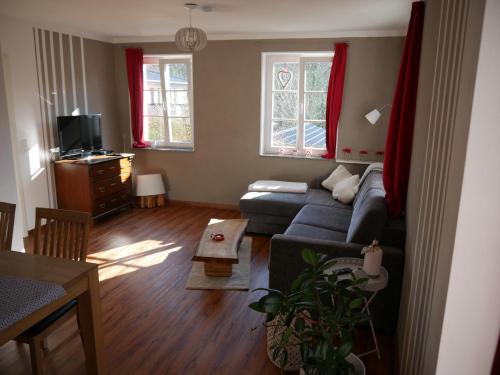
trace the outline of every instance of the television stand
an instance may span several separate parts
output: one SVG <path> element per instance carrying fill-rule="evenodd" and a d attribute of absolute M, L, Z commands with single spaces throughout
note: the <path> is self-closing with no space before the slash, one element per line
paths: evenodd
<path fill-rule="evenodd" d="M 132 164 L 133 154 L 116 154 L 104 155 L 100 154 L 83 157 L 73 155 L 71 159 L 65 159 L 54 162 L 54 169 L 58 207 L 64 209 L 89 212 L 94 220 L 104 216 L 132 206 Z"/>

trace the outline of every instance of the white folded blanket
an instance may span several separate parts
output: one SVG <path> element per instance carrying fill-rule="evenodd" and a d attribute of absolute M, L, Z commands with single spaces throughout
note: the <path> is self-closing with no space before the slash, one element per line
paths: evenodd
<path fill-rule="evenodd" d="M 259 180 L 249 185 L 248 191 L 255 192 L 273 192 L 296 193 L 306 193 L 308 187 L 307 183 L 301 182 L 273 181 L 275 180 Z"/>

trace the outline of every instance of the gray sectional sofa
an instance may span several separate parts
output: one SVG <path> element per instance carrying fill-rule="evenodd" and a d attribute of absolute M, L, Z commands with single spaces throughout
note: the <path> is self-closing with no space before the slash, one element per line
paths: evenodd
<path fill-rule="evenodd" d="M 331 197 L 331 192 L 322 188 L 320 183 L 324 178 L 317 179 L 305 194 L 250 192 L 242 197 L 239 204 L 242 216 L 249 219 L 248 232 L 262 234 L 273 235 L 271 242 L 269 266 L 269 287 L 286 291 L 305 266 L 301 256 L 302 249 L 307 248 L 335 257 L 362 257 L 360 250 L 374 239 L 378 239 L 384 251 L 383 265 L 389 272 L 389 284 L 372 302 L 371 309 L 376 327 L 393 333 L 397 322 L 404 258 L 404 250 L 405 232 L 403 219 L 388 219 L 381 171 L 372 170 L 363 181 L 353 203 L 349 205 L 338 202 Z"/>

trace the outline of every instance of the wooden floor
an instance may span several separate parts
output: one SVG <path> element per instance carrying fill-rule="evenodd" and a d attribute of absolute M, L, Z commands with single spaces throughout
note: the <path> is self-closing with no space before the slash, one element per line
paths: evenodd
<path fill-rule="evenodd" d="M 259 296 L 255 293 L 230 291 L 187 291 L 185 285 L 191 266 L 191 260 L 202 232 L 210 218 L 238 218 L 239 212 L 210 208 L 170 206 L 152 209 L 134 209 L 96 224 L 91 230 L 88 261 L 99 263 L 106 364 L 110 374 L 280 374 L 267 358 L 262 316 L 250 310 L 247 305 Z M 49 351 L 45 359 L 46 373 L 51 374 L 85 374 L 83 350 L 76 328 L 76 321 L 72 320 L 48 338 Z M 10 342 L 0 348 L 0 374 L 30 374 L 29 348 L 25 345 Z M 267 263 L 269 238 L 256 235 L 253 240 L 252 259 L 252 288 L 267 286 L 268 274 Z M 393 338 L 388 336 L 380 336 L 383 359 L 379 361 L 374 354 L 363 358 L 369 374 L 392 374 Z M 358 333 L 356 349 L 363 350 L 372 344 L 367 329 Z"/>

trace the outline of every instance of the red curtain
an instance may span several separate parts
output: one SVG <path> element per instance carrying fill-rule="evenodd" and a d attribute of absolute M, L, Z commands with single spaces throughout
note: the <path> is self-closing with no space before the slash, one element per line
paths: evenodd
<path fill-rule="evenodd" d="M 416 104 L 421 48 L 425 5 L 423 1 L 413 3 L 398 79 L 393 101 L 386 142 L 384 157 L 384 166 L 383 179 L 389 215 L 393 217 L 399 216 L 404 213 L 406 203 L 411 157 Z"/>
<path fill-rule="evenodd" d="M 130 101 L 131 119 L 131 124 L 133 139 L 133 148 L 144 148 L 150 146 L 144 141 L 143 134 L 143 53 L 142 49 L 134 48 L 127 48 L 126 53 L 127 71 Z"/>
<path fill-rule="evenodd" d="M 330 75 L 328 88 L 326 108 L 326 144 L 327 152 L 322 155 L 323 158 L 330 159 L 335 158 L 336 152 L 337 129 L 341 112 L 343 91 L 347 56 L 347 43 L 335 43 L 335 50 Z"/>

